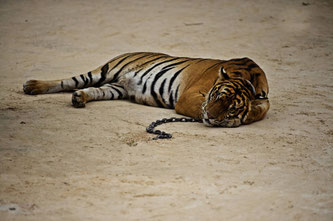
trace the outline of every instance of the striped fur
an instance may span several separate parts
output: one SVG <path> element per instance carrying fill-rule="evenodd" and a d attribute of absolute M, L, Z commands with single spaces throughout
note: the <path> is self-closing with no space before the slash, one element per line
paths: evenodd
<path fill-rule="evenodd" d="M 232 127 L 239 126 L 244 120 L 247 115 L 249 108 L 250 102 L 255 99 L 255 91 L 253 85 L 249 81 L 242 78 L 232 78 L 234 79 L 223 80 L 219 80 L 215 83 L 214 87 L 210 90 L 206 99 L 202 106 L 203 118 L 203 122 L 208 126 L 217 126 Z"/>
<path fill-rule="evenodd" d="M 227 60 L 175 57 L 160 53 L 149 53 L 139 52 L 120 55 L 94 70 L 68 79 L 49 81 L 29 80 L 23 86 L 25 94 L 32 94 L 53 93 L 78 89 L 72 96 L 73 107 L 84 107 L 87 102 L 95 100 L 103 100 L 126 99 L 139 103 L 154 106 L 175 109 L 177 113 L 196 118 L 203 118 L 206 125 L 221 126 L 237 126 L 243 123 L 249 123 L 258 120 L 255 116 L 247 121 L 251 106 L 251 101 L 256 101 L 262 104 L 257 97 L 266 98 L 268 94 L 268 87 L 266 77 L 260 67 L 251 60 L 247 58 Z M 212 105 L 219 102 L 229 96 L 230 103 L 228 107 L 222 107 L 223 111 L 208 112 Z M 225 119 L 232 118 L 232 104 L 240 110 L 242 116 L 236 116 L 240 119 L 238 123 L 220 123 Z M 269 107 L 268 99 L 260 114 L 264 116 Z"/>

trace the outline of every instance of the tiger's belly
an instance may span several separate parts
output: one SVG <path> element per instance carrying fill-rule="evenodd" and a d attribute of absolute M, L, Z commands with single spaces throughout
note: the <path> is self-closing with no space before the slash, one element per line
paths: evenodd
<path fill-rule="evenodd" d="M 144 76 L 134 72 L 129 72 L 122 76 L 119 81 L 124 87 L 128 94 L 129 99 L 134 102 L 151 106 L 161 107 L 173 109 L 177 102 L 179 94 L 179 79 L 173 78 L 175 73 L 166 73 L 161 77 L 157 74 L 151 73 L 150 75 Z"/>

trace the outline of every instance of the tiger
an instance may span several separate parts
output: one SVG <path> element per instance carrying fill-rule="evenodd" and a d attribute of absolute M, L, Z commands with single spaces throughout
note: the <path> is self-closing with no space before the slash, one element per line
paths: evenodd
<path fill-rule="evenodd" d="M 72 105 L 77 108 L 84 108 L 88 102 L 99 100 L 106 100 L 127 99 L 137 103 L 151 106 L 175 109 L 176 113 L 195 119 L 201 119 L 206 126 L 217 127 L 237 127 L 243 124 L 249 124 L 264 118 L 270 106 L 268 98 L 269 89 L 265 73 L 254 61 L 246 57 L 227 60 L 204 58 L 176 57 L 162 53 L 144 52 L 133 52 L 123 54 L 112 59 L 94 70 L 67 79 L 46 81 L 40 80 L 30 80 L 24 83 L 23 87 L 24 93 L 31 95 L 72 91 Z"/>

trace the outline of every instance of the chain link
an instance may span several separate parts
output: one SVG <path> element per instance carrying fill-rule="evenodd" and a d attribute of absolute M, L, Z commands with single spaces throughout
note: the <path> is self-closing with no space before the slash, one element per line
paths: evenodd
<path fill-rule="evenodd" d="M 165 123 L 176 122 L 200 122 L 201 124 L 202 120 L 201 119 L 187 118 L 183 117 L 179 118 L 174 117 L 170 118 L 164 118 L 160 120 L 156 120 L 156 121 L 151 123 L 146 129 L 147 132 L 152 134 L 156 134 L 157 136 L 153 138 L 153 140 L 162 139 L 168 139 L 172 138 L 172 134 L 164 132 L 165 131 L 155 130 L 154 129 L 154 128 L 160 125 Z"/>

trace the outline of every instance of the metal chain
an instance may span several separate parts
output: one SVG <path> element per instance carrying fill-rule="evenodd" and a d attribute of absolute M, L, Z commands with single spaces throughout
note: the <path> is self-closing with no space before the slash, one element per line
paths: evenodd
<path fill-rule="evenodd" d="M 160 120 L 156 120 L 156 121 L 151 123 L 146 129 L 147 132 L 153 134 L 157 134 L 157 136 L 153 138 L 153 140 L 162 139 L 168 139 L 172 138 L 172 134 L 164 132 L 165 131 L 155 130 L 154 129 L 154 128 L 160 125 L 165 123 L 176 122 L 200 122 L 201 124 L 202 120 L 201 119 L 187 118 L 183 117 L 179 118 L 174 117 L 170 118 L 164 118 Z"/>

